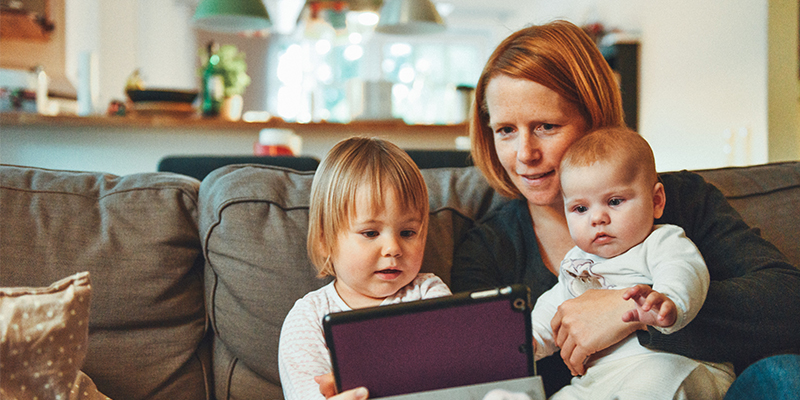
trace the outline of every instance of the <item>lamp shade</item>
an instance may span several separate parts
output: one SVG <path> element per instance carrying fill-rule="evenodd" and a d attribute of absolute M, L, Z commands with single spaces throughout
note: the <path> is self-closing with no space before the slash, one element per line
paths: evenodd
<path fill-rule="evenodd" d="M 268 13 L 265 6 L 261 0 L 202 0 L 197 7 L 193 19 L 194 26 L 203 30 L 227 33 L 234 33 L 267 29 L 271 26 Z"/>
<path fill-rule="evenodd" d="M 440 32 L 445 30 L 444 22 L 433 4 L 430 0 L 386 0 L 381 9 L 379 22 L 375 29 L 378 32 L 390 34 L 426 34 Z"/>

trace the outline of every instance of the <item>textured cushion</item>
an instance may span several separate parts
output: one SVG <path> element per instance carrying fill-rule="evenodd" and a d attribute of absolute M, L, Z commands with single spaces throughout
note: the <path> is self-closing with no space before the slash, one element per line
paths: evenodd
<path fill-rule="evenodd" d="M 173 174 L 138 174 L 121 177 L 96 173 L 57 171 L 0 165 L 0 282 L 4 286 L 45 286 L 58 279 L 80 271 L 90 271 L 92 278 L 92 310 L 89 322 L 88 351 L 83 369 L 94 381 L 100 391 L 114 399 L 204 399 L 209 391 L 202 361 L 210 365 L 210 354 L 202 356 L 205 319 L 203 296 L 202 265 L 196 219 L 198 181 Z"/>
<path fill-rule="evenodd" d="M 329 281 L 315 278 L 316 273 L 306 254 L 309 192 L 314 173 L 262 166 L 227 166 L 212 172 L 203 182 L 200 189 L 200 229 L 206 264 L 206 298 L 210 319 L 215 332 L 214 347 L 215 392 L 217 398 L 238 399 L 282 398 L 277 367 L 278 336 L 285 316 L 296 300 L 308 292 L 317 289 Z M 422 171 L 430 192 L 431 218 L 423 270 L 435 273 L 448 282 L 453 246 L 474 223 L 473 219 L 482 215 L 503 200 L 491 191 L 481 175 L 473 168 L 458 169 L 434 169 Z"/>
<path fill-rule="evenodd" d="M 778 247 L 788 258 L 793 265 L 800 266 L 800 231 L 796 211 L 800 209 L 800 162 L 786 162 L 744 167 L 736 167 L 697 171 L 704 179 L 718 187 L 732 205 L 749 225 L 760 230 L 763 237 Z"/>
<path fill-rule="evenodd" d="M 0 398 L 36 398 L 100 400 L 108 398 L 97 390 L 91 379 L 79 370 L 86 356 L 91 294 L 89 272 L 81 272 L 58 281 L 47 287 L 34 288 L 24 287 L 0 288 L 0 369 L 4 373 L 0 383 Z"/>

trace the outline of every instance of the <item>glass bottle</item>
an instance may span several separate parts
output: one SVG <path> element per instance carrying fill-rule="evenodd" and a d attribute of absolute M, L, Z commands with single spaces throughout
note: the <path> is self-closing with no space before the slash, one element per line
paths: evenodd
<path fill-rule="evenodd" d="M 205 63 L 202 78 L 202 98 L 201 111 L 203 116 L 208 117 L 214 117 L 219 115 L 220 108 L 224 95 L 224 81 L 217 66 L 219 64 L 218 45 L 212 41 L 207 44 L 207 54 L 208 58 Z"/>

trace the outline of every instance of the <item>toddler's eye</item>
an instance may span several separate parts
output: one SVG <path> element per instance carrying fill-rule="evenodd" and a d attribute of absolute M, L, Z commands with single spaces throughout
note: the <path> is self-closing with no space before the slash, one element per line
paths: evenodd
<path fill-rule="evenodd" d="M 374 238 L 378 236 L 380 234 L 376 231 L 365 231 L 361 233 L 364 237 L 370 238 Z"/>
<path fill-rule="evenodd" d="M 575 206 L 573 209 L 574 212 L 580 213 L 584 213 L 589 209 L 585 206 Z"/>
<path fill-rule="evenodd" d="M 624 201 L 624 199 L 619 198 L 615 198 L 610 200 L 609 200 L 608 204 L 611 206 L 617 206 L 623 203 Z"/>
<path fill-rule="evenodd" d="M 412 230 L 405 230 L 401 232 L 401 236 L 405 238 L 407 238 L 414 237 L 417 233 L 416 231 Z"/>

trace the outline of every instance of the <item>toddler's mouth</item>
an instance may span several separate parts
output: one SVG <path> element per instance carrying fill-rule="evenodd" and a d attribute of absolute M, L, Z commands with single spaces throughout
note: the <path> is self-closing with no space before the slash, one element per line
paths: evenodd
<path fill-rule="evenodd" d="M 402 271 L 398 269 L 391 268 L 387 268 L 387 269 L 380 270 L 375 272 L 376 274 L 387 277 L 394 276 L 396 276 L 402 273 Z"/>

